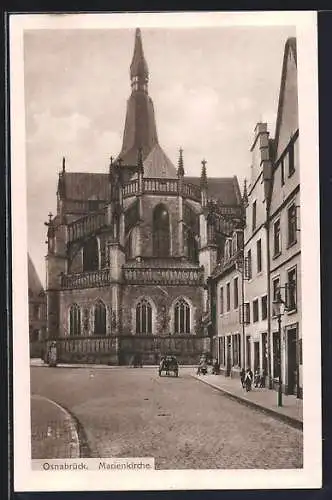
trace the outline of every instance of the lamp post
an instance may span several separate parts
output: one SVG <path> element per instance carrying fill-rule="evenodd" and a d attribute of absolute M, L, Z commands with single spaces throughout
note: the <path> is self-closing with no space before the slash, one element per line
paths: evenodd
<path fill-rule="evenodd" d="M 279 369 L 278 394 L 278 405 L 280 408 L 283 404 L 282 399 L 282 339 L 281 318 L 282 314 L 281 309 L 281 305 L 285 304 L 281 297 L 280 291 L 278 291 L 275 299 L 273 302 L 278 322 L 279 347 L 279 363 L 278 361 Z"/>

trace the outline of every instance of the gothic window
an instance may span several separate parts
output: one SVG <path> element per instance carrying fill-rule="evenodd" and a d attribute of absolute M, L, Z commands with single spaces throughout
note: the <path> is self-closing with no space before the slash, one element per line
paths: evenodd
<path fill-rule="evenodd" d="M 146 299 L 142 299 L 136 306 L 136 334 L 152 334 L 152 308 L 150 303 Z"/>
<path fill-rule="evenodd" d="M 79 336 L 81 333 L 81 312 L 80 308 L 77 304 L 73 304 L 70 309 L 70 335 L 73 336 Z"/>
<path fill-rule="evenodd" d="M 190 307 L 188 303 L 181 297 L 176 303 L 174 307 L 174 332 L 177 334 L 186 334 L 190 333 Z"/>
<path fill-rule="evenodd" d="M 97 335 L 106 335 L 106 308 L 103 302 L 102 301 L 98 301 L 95 306 L 94 313 L 94 334 Z"/>
<path fill-rule="evenodd" d="M 96 238 L 91 238 L 84 244 L 83 251 L 83 271 L 91 271 L 98 270 L 99 266 L 99 256 L 98 243 Z"/>
<path fill-rule="evenodd" d="M 137 229 L 134 227 L 135 228 L 131 229 L 126 239 L 125 245 L 125 249 L 126 257 L 129 258 L 134 258 L 136 255 L 136 249 L 137 233 Z"/>
<path fill-rule="evenodd" d="M 168 257 L 170 253 L 170 234 L 169 215 L 167 210 L 164 205 L 160 204 L 155 209 L 153 215 L 153 255 L 156 257 Z"/>

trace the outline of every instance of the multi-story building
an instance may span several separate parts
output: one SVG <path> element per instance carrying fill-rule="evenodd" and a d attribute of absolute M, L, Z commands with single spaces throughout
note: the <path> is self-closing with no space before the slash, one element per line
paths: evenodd
<path fill-rule="evenodd" d="M 220 372 L 227 376 L 239 376 L 244 357 L 244 336 L 245 330 L 244 311 L 243 307 L 244 301 L 243 246 L 243 228 L 234 230 L 233 234 L 226 239 L 224 255 L 216 267 L 210 281 L 213 292 L 215 304 L 214 333 L 212 347 L 212 355 L 217 358 L 220 365 Z"/>
<path fill-rule="evenodd" d="M 283 390 L 290 394 L 302 395 L 302 361 L 301 304 L 301 256 L 300 223 L 300 179 L 298 102 L 296 41 L 292 38 L 287 41 L 284 56 L 274 146 L 274 159 L 273 182 L 269 212 L 270 266 L 271 305 L 272 319 L 271 325 L 272 341 L 272 378 L 279 378 L 280 362 L 280 353 L 283 386 Z M 279 291 L 284 304 L 282 319 L 281 338 L 273 304 L 276 300 Z"/>
<path fill-rule="evenodd" d="M 269 324 L 268 319 L 269 315 L 268 300 L 268 282 L 269 276 L 268 269 L 267 246 L 268 242 L 267 225 L 269 200 L 271 184 L 271 174 L 272 168 L 270 151 L 271 147 L 266 123 L 257 123 L 255 130 L 253 144 L 251 148 L 252 159 L 250 177 L 246 199 L 246 223 L 244 233 L 245 291 L 246 327 L 246 344 L 245 348 L 246 354 L 245 367 L 249 367 L 254 371 L 258 370 L 268 376 L 269 358 L 268 330 Z"/>
<path fill-rule="evenodd" d="M 214 339 L 213 348 L 220 361 L 223 372 L 228 375 L 236 372 L 233 353 L 234 338 L 241 332 L 240 337 L 242 358 L 240 364 L 245 368 L 258 369 L 266 374 L 268 386 L 277 388 L 281 378 L 283 391 L 302 397 L 302 343 L 301 320 L 301 272 L 299 140 L 296 39 L 292 38 L 286 42 L 284 56 L 274 139 L 270 139 L 266 123 L 258 123 L 255 129 L 254 140 L 251 148 L 252 160 L 249 186 L 245 186 L 243 197 L 245 212 L 243 266 L 239 265 L 241 258 L 236 254 L 229 253 L 230 241 L 226 243 L 225 255 L 216 268 L 211 281 Z M 232 287 L 236 278 L 243 283 L 242 313 L 236 314 L 237 299 L 232 303 Z"/>
<path fill-rule="evenodd" d="M 40 343 L 46 339 L 46 295 L 34 265 L 28 253 L 28 290 L 29 312 L 29 338 L 31 355 L 40 354 Z"/>
<path fill-rule="evenodd" d="M 236 177 L 207 178 L 206 161 L 202 161 L 202 177 L 189 177 L 185 175 L 182 149 L 176 169 L 159 144 L 152 100 L 148 93 L 149 72 L 143 51 L 141 32 L 137 28 L 133 58 L 130 68 L 131 94 L 128 100 L 122 149 L 116 159 L 112 160 L 107 173 L 77 173 L 66 171 L 65 159 L 59 177 L 57 195 L 57 214 L 48 221 L 47 283 L 48 339 L 57 339 L 59 360 L 129 364 L 138 354 L 144 363 L 156 363 L 161 353 L 173 352 L 183 364 L 197 362 L 201 353 L 210 350 L 210 320 L 207 282 L 219 258 L 223 255 L 225 238 L 229 235 L 242 213 L 241 196 Z"/>

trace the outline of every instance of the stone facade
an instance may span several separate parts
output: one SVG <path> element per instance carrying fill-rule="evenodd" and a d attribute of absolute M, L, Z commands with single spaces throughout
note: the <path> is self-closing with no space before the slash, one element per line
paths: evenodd
<path fill-rule="evenodd" d="M 64 158 L 58 182 L 57 197 L 57 214 L 47 221 L 47 332 L 49 340 L 57 339 L 59 361 L 68 362 L 98 362 L 116 364 L 132 364 L 138 356 L 140 361 L 149 364 L 159 362 L 160 356 L 168 351 L 176 354 L 181 363 L 196 363 L 202 353 L 211 349 L 210 327 L 211 319 L 208 289 L 208 282 L 219 258 L 223 256 L 225 242 L 243 215 L 242 199 L 237 178 L 207 178 L 206 162 L 202 160 L 202 174 L 200 178 L 187 177 L 185 173 L 183 153 L 180 149 L 177 169 L 159 146 L 152 101 L 148 94 L 148 69 L 144 56 L 140 30 L 136 30 L 134 55 L 131 67 L 131 95 L 128 101 L 122 149 L 118 157 L 111 160 L 109 172 L 104 174 L 67 172 Z"/>

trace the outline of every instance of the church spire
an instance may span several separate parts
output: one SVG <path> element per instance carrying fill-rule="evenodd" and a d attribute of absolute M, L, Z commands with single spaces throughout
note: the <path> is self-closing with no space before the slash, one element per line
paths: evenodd
<path fill-rule="evenodd" d="M 131 84 L 133 91 L 143 91 L 147 93 L 148 78 L 149 76 L 147 63 L 144 56 L 142 41 L 141 30 L 137 27 L 135 35 L 135 42 L 133 58 L 130 66 L 130 70 Z"/>

